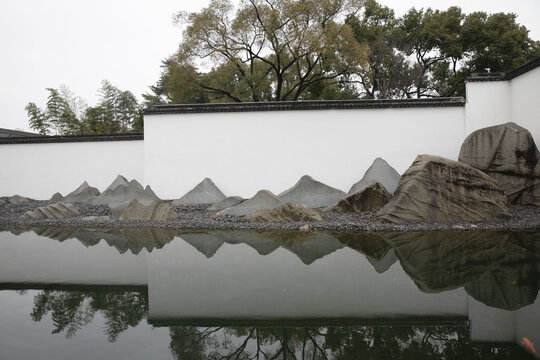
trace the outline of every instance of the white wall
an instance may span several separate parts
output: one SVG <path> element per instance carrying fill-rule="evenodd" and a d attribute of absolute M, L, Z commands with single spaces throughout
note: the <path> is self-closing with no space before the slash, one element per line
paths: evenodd
<path fill-rule="evenodd" d="M 307 174 L 322 182 L 346 191 L 360 179 L 376 157 L 382 157 L 400 173 L 404 172 L 413 161 L 417 154 L 428 153 L 456 159 L 465 136 L 465 111 L 463 107 L 434 107 L 422 108 L 296 111 L 242 112 L 220 113 L 153 115 L 145 116 L 145 181 L 152 186 L 157 195 L 163 198 L 179 198 L 192 188 L 205 177 L 210 177 L 225 194 L 250 197 L 261 189 L 267 189 L 277 194 L 295 184 L 302 175 Z"/>
<path fill-rule="evenodd" d="M 144 180 L 144 168 L 142 164 L 144 141 L 101 141 L 99 142 L 55 143 L 0 145 L 0 196 L 9 196 L 17 194 L 37 199 L 48 199 L 58 191 L 65 195 L 75 189 L 84 181 L 102 191 L 120 174 L 129 179 L 137 179 L 141 184 Z"/>
<path fill-rule="evenodd" d="M 509 98 L 510 98 L 510 87 L 508 81 L 485 81 L 481 82 L 470 82 L 466 83 L 467 104 L 466 105 L 467 131 L 468 134 L 479 129 L 490 126 L 506 123 L 511 121 L 511 114 Z"/>
<path fill-rule="evenodd" d="M 493 81 L 471 82 L 466 83 L 467 103 L 466 107 L 467 131 L 470 133 L 481 128 L 502 124 L 509 122 L 514 122 L 530 131 L 538 147 L 540 143 L 540 93 L 539 89 L 540 81 L 540 66 L 511 80 L 503 81 Z"/>
<path fill-rule="evenodd" d="M 530 131 L 534 138 L 537 147 L 540 146 L 540 66 L 526 73 L 511 80 L 510 83 L 511 95 L 510 102 L 512 121 L 524 127 Z"/>

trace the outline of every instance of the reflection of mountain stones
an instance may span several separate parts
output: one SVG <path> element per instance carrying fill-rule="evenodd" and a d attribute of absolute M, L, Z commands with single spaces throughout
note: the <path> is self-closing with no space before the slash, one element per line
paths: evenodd
<path fill-rule="evenodd" d="M 299 243 L 286 247 L 290 251 L 299 257 L 304 264 L 308 265 L 321 258 L 334 252 L 335 251 L 344 247 L 344 245 L 332 235 L 325 233 L 317 233 L 310 241 L 303 243 Z"/>
<path fill-rule="evenodd" d="M 443 222 L 462 221 L 480 221 L 496 219 L 504 219 L 510 217 L 506 204 L 507 199 L 503 191 L 493 179 L 480 171 L 462 163 L 436 156 L 426 155 L 419 155 L 403 175 L 393 197 L 388 204 L 379 211 L 379 218 L 386 221 L 395 223 L 421 221 Z"/>
<path fill-rule="evenodd" d="M 463 143 L 459 156 L 459 160 L 484 172 L 495 179 L 508 196 L 508 201 L 515 204 L 540 206 L 540 153 L 530 132 L 514 123 L 508 123 L 478 130 L 470 134 Z"/>
<path fill-rule="evenodd" d="M 489 306 L 509 310 L 516 310 L 520 308 L 531 304 L 535 302 L 539 290 L 540 282 L 540 278 L 538 269 L 534 262 L 525 263 L 503 264 L 492 271 L 485 274 L 480 278 L 464 286 L 467 293 L 477 300 Z"/>
<path fill-rule="evenodd" d="M 269 209 L 273 209 L 282 205 L 283 205 L 283 202 L 271 192 L 267 190 L 260 190 L 250 199 L 235 206 L 221 211 L 216 214 L 217 216 L 228 215 L 244 216 L 260 208 Z"/>
<path fill-rule="evenodd" d="M 307 175 L 303 175 L 300 179 L 294 186 L 278 195 L 279 198 L 284 202 L 291 202 L 296 204 L 305 205 L 312 208 L 316 208 L 328 206 L 334 204 L 338 201 L 346 197 L 346 193 L 338 189 L 329 186 L 318 181 Z"/>
<path fill-rule="evenodd" d="M 89 185 L 85 180 L 78 188 L 64 197 L 63 197 L 61 201 L 66 202 L 71 202 L 86 203 L 91 200 L 94 199 L 100 195 L 100 193 L 98 189 L 94 187 L 89 186 Z"/>
<path fill-rule="evenodd" d="M 176 236 L 185 241 L 191 245 L 208 258 L 211 258 L 217 251 L 221 247 L 224 242 L 223 240 L 219 239 L 210 233 L 194 233 L 192 234 L 181 234 Z"/>
<path fill-rule="evenodd" d="M 194 188 L 187 193 L 179 199 L 173 201 L 172 204 L 175 205 L 200 204 L 212 204 L 220 201 L 225 199 L 226 197 L 223 193 L 214 183 L 211 179 L 206 178 L 201 182 Z"/>
<path fill-rule="evenodd" d="M 395 253 L 391 246 L 381 235 L 374 233 L 357 233 L 353 234 L 335 233 L 334 236 L 341 242 L 347 246 L 365 255 L 368 260 L 374 267 L 378 273 L 382 273 L 389 269 L 397 260 Z"/>
<path fill-rule="evenodd" d="M 350 195 L 360 190 L 371 181 L 376 181 L 382 184 L 389 193 L 393 194 L 397 187 L 401 176 L 397 171 L 393 168 L 384 160 L 380 158 L 376 158 L 372 164 L 365 173 L 362 179 L 358 182 L 352 186 L 348 193 Z"/>
<path fill-rule="evenodd" d="M 77 238 L 85 247 L 94 246 L 104 240 L 110 246 L 116 248 L 121 254 L 129 251 L 134 254 L 138 254 L 144 248 L 149 252 L 161 248 L 172 240 L 175 234 L 174 230 L 162 228 L 119 229 L 103 230 L 81 229 L 73 228 L 37 227 L 32 229 L 37 235 L 44 236 L 60 241 L 64 241 L 68 239 Z"/>
<path fill-rule="evenodd" d="M 403 268 L 423 292 L 439 292 L 464 286 L 473 297 L 487 304 L 506 309 L 514 309 L 534 301 L 538 288 L 538 272 L 537 265 L 540 260 L 540 245 L 537 240 L 540 234 L 536 232 L 472 231 L 471 232 L 389 233 L 385 235 L 386 240 L 392 244 Z"/>
<path fill-rule="evenodd" d="M 73 204 L 67 203 L 60 202 L 44 207 L 39 207 L 32 211 L 28 211 L 20 217 L 30 220 L 55 219 L 62 219 L 79 216 L 79 212 Z"/>

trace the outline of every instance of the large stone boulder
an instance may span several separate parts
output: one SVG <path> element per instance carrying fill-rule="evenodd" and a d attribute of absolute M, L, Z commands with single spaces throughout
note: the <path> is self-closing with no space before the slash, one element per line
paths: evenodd
<path fill-rule="evenodd" d="M 202 182 L 179 199 L 173 201 L 172 203 L 173 205 L 204 204 L 212 204 L 220 201 L 225 199 L 226 197 L 223 193 L 214 183 L 211 179 L 205 178 Z"/>
<path fill-rule="evenodd" d="M 484 128 L 471 133 L 464 142 L 460 151 L 459 160 L 486 173 L 495 179 L 506 193 L 510 203 L 524 205 L 533 205 L 540 206 L 540 153 L 529 131 L 512 122 L 506 124 Z"/>
<path fill-rule="evenodd" d="M 79 216 L 79 211 L 75 208 L 73 204 L 67 203 L 60 202 L 44 207 L 39 207 L 32 211 L 28 211 L 20 217 L 29 220 L 55 219 L 62 219 Z"/>
<path fill-rule="evenodd" d="M 403 174 L 397 189 L 389 203 L 380 210 L 378 216 L 381 220 L 395 223 L 425 221 L 434 222 L 479 221 L 509 218 L 506 195 L 498 185 L 495 180 L 482 172 L 463 163 L 431 155 L 419 155 L 408 170 Z"/>
<path fill-rule="evenodd" d="M 347 196 L 346 193 L 338 189 L 331 187 L 320 182 L 305 174 L 294 186 L 278 195 L 279 198 L 284 202 L 291 202 L 297 204 L 305 205 L 314 208 L 325 207 L 333 204 Z"/>
<path fill-rule="evenodd" d="M 376 158 L 372 164 L 365 173 L 362 179 L 358 182 L 353 185 L 347 194 L 351 195 L 364 187 L 372 181 L 376 181 L 382 184 L 389 193 L 393 194 L 397 187 L 400 179 L 401 178 L 400 174 L 383 159 L 381 158 Z"/>
<path fill-rule="evenodd" d="M 237 196 L 231 196 L 215 203 L 209 207 L 208 206 L 208 210 L 213 211 L 219 211 L 223 210 L 227 208 L 233 207 L 243 202 L 245 200 L 241 197 Z"/>
<path fill-rule="evenodd" d="M 133 199 L 128 205 L 119 218 L 121 220 L 141 220 L 160 221 L 173 220 L 177 218 L 177 215 L 174 211 L 169 204 L 164 203 L 158 199 L 153 201 L 150 205 L 141 204 L 137 199 Z"/>
<path fill-rule="evenodd" d="M 341 200 L 336 204 L 326 208 L 322 211 L 327 212 L 343 213 L 358 212 L 377 210 L 381 208 L 389 202 L 392 196 L 380 182 L 372 181 L 367 184 L 358 191 Z"/>
<path fill-rule="evenodd" d="M 249 219 L 260 222 L 307 222 L 322 221 L 322 217 L 314 210 L 304 205 L 299 205 L 291 203 L 287 203 L 274 209 L 258 209 L 246 216 Z"/>
<path fill-rule="evenodd" d="M 78 188 L 61 199 L 62 202 L 67 203 L 72 203 L 76 202 L 81 203 L 86 203 L 91 200 L 94 199 L 100 195 L 100 193 L 98 189 L 89 185 L 85 180 Z"/>
<path fill-rule="evenodd" d="M 90 204 L 95 205 L 107 205 L 112 208 L 117 207 L 123 204 L 126 204 L 136 199 L 140 204 L 149 205 L 158 198 L 149 186 L 145 188 L 135 180 L 133 180 L 126 185 L 118 185 L 113 189 L 109 189 L 104 192 L 98 197 L 89 201 Z"/>

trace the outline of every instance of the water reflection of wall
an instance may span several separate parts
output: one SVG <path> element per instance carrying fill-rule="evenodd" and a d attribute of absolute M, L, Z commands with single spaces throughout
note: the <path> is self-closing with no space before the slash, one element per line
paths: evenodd
<path fill-rule="evenodd" d="M 150 320 L 159 322 L 196 319 L 285 318 L 363 318 L 437 316 L 462 316 L 471 319 L 471 335 L 474 341 L 519 341 L 524 336 L 540 344 L 540 331 L 535 321 L 540 315 L 539 304 L 535 304 L 539 286 L 539 237 L 537 233 L 485 232 L 358 234 L 303 233 L 293 232 L 213 232 L 177 235 L 172 231 L 157 229 L 140 232 L 120 230 L 35 229 L 42 237 L 30 232 L 15 236 L 6 232 L 0 233 L 0 284 L 20 283 L 98 285 L 148 285 Z M 398 259 L 401 266 L 391 266 Z"/>

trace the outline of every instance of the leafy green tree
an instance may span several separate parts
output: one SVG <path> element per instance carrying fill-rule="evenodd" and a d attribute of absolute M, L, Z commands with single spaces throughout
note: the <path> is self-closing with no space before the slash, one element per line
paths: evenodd
<path fill-rule="evenodd" d="M 232 3 L 227 0 L 212 0 L 209 6 L 196 13 L 179 13 L 176 20 L 185 25 L 184 37 L 177 54 L 170 59 L 162 77 L 164 93 L 168 100 L 179 103 L 202 102 L 282 101 L 324 97 L 328 95 L 321 91 L 320 83 L 333 88 L 333 93 L 345 90 L 366 62 L 367 48 L 356 40 L 349 25 L 343 20 L 362 9 L 364 0 L 244 0 L 234 16 Z M 200 71 L 202 62 L 206 62 L 206 71 Z"/>

